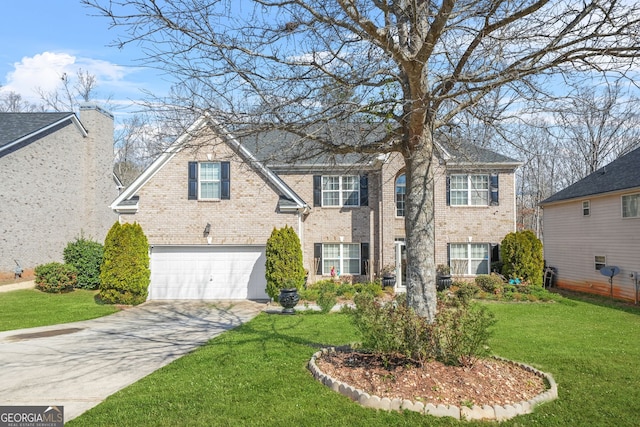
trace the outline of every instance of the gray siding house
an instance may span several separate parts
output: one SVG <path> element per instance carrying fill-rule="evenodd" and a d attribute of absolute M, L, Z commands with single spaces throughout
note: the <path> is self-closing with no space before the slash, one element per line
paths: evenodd
<path fill-rule="evenodd" d="M 315 151 L 294 136 L 278 132 L 239 139 L 219 125 L 203 116 L 113 201 L 111 207 L 120 214 L 120 222 L 139 222 L 151 245 L 151 272 L 150 299 L 265 299 L 264 256 L 265 244 L 274 227 L 292 226 L 301 240 L 305 267 L 311 281 L 330 276 L 332 269 L 342 280 L 359 281 L 376 278 L 383 266 L 392 266 L 397 272 L 397 288 L 402 289 L 404 276 L 404 182 L 404 162 L 400 155 L 363 156 L 353 155 L 331 156 Z M 436 262 L 454 265 L 457 276 L 469 277 L 488 272 L 490 263 L 497 253 L 497 245 L 506 234 L 515 230 L 514 170 L 519 165 L 517 161 L 477 147 L 466 145 L 451 149 L 440 146 L 434 163 L 436 170 Z M 348 132 L 336 132 L 335 138 L 357 138 L 362 128 L 355 126 Z"/>
<path fill-rule="evenodd" d="M 0 113 L 0 277 L 13 277 L 17 263 L 28 273 L 37 265 L 54 261 L 62 261 L 62 252 L 67 243 L 82 235 L 102 242 L 109 228 L 118 219 L 109 207 L 110 202 L 118 195 L 113 179 L 113 116 L 98 107 L 86 105 L 81 108 L 80 119 L 73 112 L 37 113 Z"/>
<path fill-rule="evenodd" d="M 561 288 L 615 297 L 628 300 L 637 301 L 638 296 L 636 291 L 637 275 L 640 270 L 640 147 L 541 202 L 544 212 L 543 220 L 544 230 L 544 255 L 547 265 L 557 268 L 557 285 Z M 613 278 L 611 287 L 609 277 L 600 273 L 604 266 L 617 266 L 621 272 Z"/>

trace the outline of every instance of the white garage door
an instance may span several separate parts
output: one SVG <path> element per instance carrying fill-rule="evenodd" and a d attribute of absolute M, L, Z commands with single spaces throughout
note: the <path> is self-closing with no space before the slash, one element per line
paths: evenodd
<path fill-rule="evenodd" d="M 149 299 L 157 300 L 176 299 L 267 299 L 265 272 L 265 246 L 218 246 L 153 246 L 151 253 L 151 283 L 149 289 Z"/>

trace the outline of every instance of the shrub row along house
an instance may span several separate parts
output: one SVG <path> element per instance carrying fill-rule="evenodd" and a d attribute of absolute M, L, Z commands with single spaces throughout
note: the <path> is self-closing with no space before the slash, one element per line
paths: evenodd
<path fill-rule="evenodd" d="M 557 270 L 557 285 L 562 288 L 599 294 L 638 302 L 638 274 L 640 270 L 640 147 L 543 201 L 541 205 L 544 209 L 544 254 L 547 264 Z M 601 274 L 605 266 L 618 267 L 619 272 L 610 282 L 610 277 Z"/>
<path fill-rule="evenodd" d="M 314 147 L 285 132 L 270 132 L 240 139 L 206 117 L 201 117 L 180 137 L 111 204 L 122 222 L 139 222 L 149 240 L 151 260 L 150 299 L 265 299 L 265 243 L 274 228 L 291 226 L 299 236 L 310 281 L 334 274 L 345 280 L 371 280 L 386 266 L 392 265 L 397 274 L 396 287 L 403 288 L 405 174 L 402 157 L 397 155 L 362 156 L 353 154 L 333 156 L 314 151 Z M 469 276 L 490 272 L 490 263 L 498 257 L 498 244 L 506 234 L 515 230 L 514 172 L 520 162 L 488 150 L 465 144 L 442 145 L 437 148 L 435 195 L 436 263 L 451 264 L 454 275 Z M 371 129 L 355 124 L 343 129 L 331 128 L 333 138 L 349 142 L 365 136 Z"/>
<path fill-rule="evenodd" d="M 67 243 L 82 235 L 100 241 L 104 239 L 109 228 L 118 218 L 108 206 L 118 194 L 113 175 L 113 115 L 93 105 L 83 105 L 80 111 L 80 119 L 72 112 L 38 113 L 0 113 L 0 278 L 13 277 L 15 272 L 23 269 L 29 273 L 35 266 L 53 261 L 62 261 L 62 253 Z"/>

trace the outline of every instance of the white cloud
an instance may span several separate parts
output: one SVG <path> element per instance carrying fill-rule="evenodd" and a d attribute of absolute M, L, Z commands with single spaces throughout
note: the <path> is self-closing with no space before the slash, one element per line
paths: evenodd
<path fill-rule="evenodd" d="M 68 53 L 44 52 L 30 57 L 23 57 L 20 62 L 13 63 L 14 70 L 7 73 L 4 84 L 0 90 L 5 91 L 11 91 L 21 94 L 24 99 L 37 103 L 41 100 L 37 90 L 47 93 L 55 91 L 61 83 L 61 77 L 65 74 L 74 77 L 79 69 L 86 71 L 95 76 L 97 80 L 96 92 L 111 91 L 118 89 L 131 90 L 133 85 L 125 80 L 127 75 L 137 69 L 120 66 L 107 61 L 89 58 L 77 57 Z"/>

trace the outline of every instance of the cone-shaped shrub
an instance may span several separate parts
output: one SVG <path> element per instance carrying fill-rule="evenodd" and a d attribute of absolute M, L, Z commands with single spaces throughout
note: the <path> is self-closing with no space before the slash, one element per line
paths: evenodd
<path fill-rule="evenodd" d="M 503 240 L 500 248 L 503 265 L 502 274 L 509 278 L 518 278 L 537 286 L 542 286 L 542 279 L 544 266 L 543 251 L 543 247 L 541 242 L 532 231 L 527 230 L 507 234 Z"/>
<path fill-rule="evenodd" d="M 272 298 L 277 300 L 280 290 L 284 288 L 296 288 L 300 289 L 304 283 L 305 274 L 302 257 L 302 251 L 299 238 L 292 227 L 286 226 L 284 228 L 278 229 L 274 228 L 266 244 L 266 275 L 267 287 L 266 292 Z"/>
<path fill-rule="evenodd" d="M 117 221 L 109 231 L 105 240 L 103 259 L 100 275 L 100 288 L 99 297 L 106 303 L 135 305 L 144 302 L 147 298 L 150 279 L 148 242 L 140 225 L 136 223 L 132 224 L 126 223 L 122 225 Z"/>

